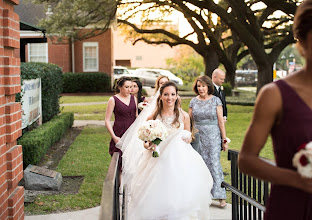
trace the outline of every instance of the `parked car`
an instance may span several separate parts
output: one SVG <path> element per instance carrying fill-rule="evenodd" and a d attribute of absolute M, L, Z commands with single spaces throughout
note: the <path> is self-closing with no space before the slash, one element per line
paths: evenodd
<path fill-rule="evenodd" d="M 118 79 L 123 76 L 132 77 L 132 75 L 126 67 L 120 66 L 115 66 L 113 67 L 114 73 L 114 80 Z"/>
<path fill-rule="evenodd" d="M 183 82 L 181 78 L 175 76 L 174 74 L 167 70 L 159 69 L 153 69 L 139 68 L 134 71 L 134 76 L 139 78 L 144 86 L 149 86 L 154 87 L 155 85 L 155 83 L 159 75 L 163 75 L 168 77 L 170 81 L 172 81 L 176 83 L 178 85 L 183 85 Z"/>

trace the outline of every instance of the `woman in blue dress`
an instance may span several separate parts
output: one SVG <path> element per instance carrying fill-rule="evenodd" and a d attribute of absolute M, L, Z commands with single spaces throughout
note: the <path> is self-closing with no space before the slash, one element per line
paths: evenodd
<path fill-rule="evenodd" d="M 213 187 L 211 191 L 213 199 L 218 199 L 220 203 L 220 207 L 225 207 L 226 205 L 225 198 L 226 200 L 226 193 L 224 188 L 221 188 L 221 184 L 224 179 L 223 172 L 220 161 L 220 152 L 221 144 L 224 151 L 228 149 L 228 144 L 226 140 L 226 135 L 223 117 L 222 103 L 220 99 L 213 95 L 214 87 L 211 79 L 207 76 L 200 76 L 195 80 L 193 89 L 197 96 L 190 101 L 189 108 L 189 115 L 195 123 L 195 128 L 199 131 L 195 136 L 195 141 L 192 145 L 200 154 L 205 162 L 210 171 L 213 178 Z"/>

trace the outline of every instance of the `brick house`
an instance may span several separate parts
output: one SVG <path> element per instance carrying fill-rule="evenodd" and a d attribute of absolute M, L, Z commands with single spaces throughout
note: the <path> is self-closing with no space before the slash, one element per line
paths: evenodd
<path fill-rule="evenodd" d="M 14 56 L 14 50 L 19 48 L 20 44 L 19 39 L 19 16 L 13 10 L 14 5 L 18 4 L 19 0 L 0 0 L 0 56 L 0 107 L 0 219 L 3 220 L 24 219 L 24 187 L 18 186 L 18 182 L 23 178 L 23 173 L 22 146 L 17 145 L 17 138 L 21 136 L 22 132 L 21 127 L 21 104 L 16 102 L 15 101 L 15 94 L 20 92 L 21 88 L 20 81 L 20 59 Z"/>
<path fill-rule="evenodd" d="M 20 35 L 21 41 L 21 50 L 16 51 L 16 56 L 20 56 L 22 62 L 46 62 L 53 63 L 61 67 L 64 72 L 104 72 L 111 75 L 113 71 L 113 43 L 112 30 L 111 29 L 100 35 L 83 40 L 74 42 L 68 41 L 60 43 L 48 37 L 45 39 L 44 31 L 33 31 L 31 30 L 21 31 Z M 14 7 L 14 11 L 20 16 L 20 21 L 31 26 L 38 26 L 39 20 L 47 16 L 43 5 L 39 5 L 33 4 L 29 1 L 24 1 L 20 0 L 18 5 Z M 84 29 L 81 31 L 88 31 L 88 29 Z"/>

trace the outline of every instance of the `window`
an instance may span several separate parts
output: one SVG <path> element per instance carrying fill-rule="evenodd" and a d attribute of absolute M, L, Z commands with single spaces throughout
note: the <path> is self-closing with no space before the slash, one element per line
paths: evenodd
<path fill-rule="evenodd" d="M 84 42 L 83 45 L 83 68 L 84 72 L 91 71 L 97 71 L 99 70 L 98 65 L 99 67 L 98 60 L 98 42 Z"/>
<path fill-rule="evenodd" d="M 48 50 L 47 43 L 29 43 L 28 46 L 28 62 L 43 62 L 47 63 L 48 61 Z"/>
<path fill-rule="evenodd" d="M 136 56 L 136 60 L 142 60 L 142 56 Z"/>

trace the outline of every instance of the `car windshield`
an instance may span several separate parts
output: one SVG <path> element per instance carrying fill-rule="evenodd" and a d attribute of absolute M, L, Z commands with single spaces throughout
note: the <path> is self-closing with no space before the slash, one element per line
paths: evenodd
<path fill-rule="evenodd" d="M 114 69 L 114 74 L 120 75 L 123 74 L 129 74 L 128 70 L 126 69 Z"/>

